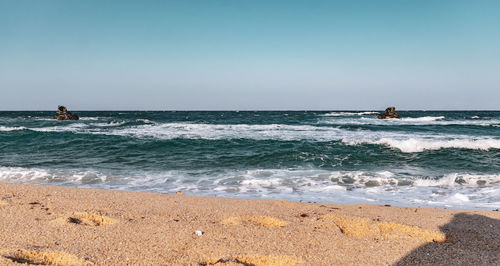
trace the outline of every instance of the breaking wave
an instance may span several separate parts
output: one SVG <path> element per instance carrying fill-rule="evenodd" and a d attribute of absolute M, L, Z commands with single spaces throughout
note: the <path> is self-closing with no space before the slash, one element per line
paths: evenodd
<path fill-rule="evenodd" d="M 40 132 L 71 132 L 77 134 L 89 134 L 122 136 L 134 138 L 149 138 L 161 140 L 180 139 L 189 139 L 224 140 L 237 139 L 268 140 L 297 141 L 306 140 L 323 142 L 338 141 L 348 145 L 356 145 L 369 144 L 382 145 L 397 149 L 406 153 L 422 152 L 428 150 L 451 149 L 462 149 L 481 150 L 500 149 L 500 138 L 491 136 L 480 136 L 476 137 L 463 135 L 437 133 L 433 134 L 425 133 L 388 132 L 365 130 L 350 130 L 332 126 L 297 125 L 277 124 L 212 124 L 190 123 L 152 123 L 137 125 L 128 125 L 124 122 L 110 121 L 99 123 L 71 123 L 45 127 L 33 128 L 0 126 L 0 131 L 30 130 Z"/>
<path fill-rule="evenodd" d="M 20 126 L 22 127 L 14 127 L 0 126 L 0 132 L 6 132 L 13 131 L 24 130 L 27 128 Z"/>
<path fill-rule="evenodd" d="M 451 119 L 447 120 L 445 116 L 426 116 L 424 117 L 408 117 L 400 119 L 379 119 L 372 117 L 360 117 L 356 118 L 348 117 L 322 117 L 318 120 L 318 124 L 339 125 L 390 125 L 399 126 L 412 125 L 423 126 L 428 125 L 451 126 L 481 126 L 485 127 L 494 126 L 500 124 L 500 120 L 496 119 Z"/>
<path fill-rule="evenodd" d="M 495 174 L 452 173 L 441 176 L 430 177 L 424 176 L 407 176 L 388 171 L 369 172 L 365 171 L 330 171 L 318 169 L 276 169 L 226 170 L 218 172 L 200 170 L 196 171 L 132 172 L 126 174 L 108 173 L 90 170 L 75 170 L 33 169 L 17 167 L 0 167 L 0 181 L 27 183 L 70 184 L 85 187 L 92 187 L 172 193 L 179 191 L 200 195 L 216 195 L 234 197 L 247 197 L 269 199 L 284 199 L 300 201 L 310 201 L 356 203 L 386 203 L 398 205 L 440 206 L 445 207 L 452 206 L 464 208 L 490 208 L 500 201 L 500 175 Z"/>
<path fill-rule="evenodd" d="M 52 119 L 53 112 L 0 112 L 0 182 L 47 184 L 169 193 L 181 190 L 188 194 L 246 198 L 347 203 L 362 203 L 478 209 L 500 209 L 500 111 L 402 111 L 402 119 L 381 120 L 376 118 L 377 112 L 366 111 L 206 112 L 77 112 L 83 118 L 78 121 L 56 121 Z"/>
<path fill-rule="evenodd" d="M 246 191 L 253 189 L 262 189 L 281 186 L 298 189 L 308 189 L 312 187 L 327 185 L 332 185 L 362 187 L 372 187 L 392 185 L 401 186 L 453 187 L 473 187 L 500 186 L 500 174 L 484 174 L 454 173 L 433 177 L 422 175 L 403 176 L 392 171 L 377 171 L 373 172 L 361 171 L 331 171 L 319 169 L 264 169 L 223 171 L 215 175 L 210 171 L 204 172 L 203 170 L 189 171 L 179 171 L 145 172 L 137 171 L 124 174 L 114 174 L 91 170 L 46 169 L 40 168 L 6 167 L 0 166 L 0 181 L 48 183 L 64 183 L 68 182 L 77 184 L 106 183 L 112 184 L 119 179 L 147 186 L 152 180 L 159 179 L 163 182 L 167 180 L 180 186 L 191 183 L 198 183 L 209 180 L 215 190 L 222 190 L 231 186 Z M 169 189 L 176 192 L 179 188 L 187 188 L 175 186 Z M 128 182 L 121 182 L 125 189 Z M 192 175 L 202 178 L 193 179 Z"/>
<path fill-rule="evenodd" d="M 94 123 L 90 124 L 93 126 L 102 127 L 115 127 L 124 125 L 127 122 L 121 122 L 113 121 L 109 121 L 111 122 Z"/>
<path fill-rule="evenodd" d="M 88 128 L 89 124 L 79 123 L 70 123 L 72 124 L 67 124 L 55 126 L 46 127 L 34 128 L 28 128 L 28 130 L 40 132 L 64 132 L 83 133 L 89 133 L 89 131 L 85 130 L 84 129 Z"/>
<path fill-rule="evenodd" d="M 360 116 L 377 114 L 380 112 L 366 111 L 364 112 L 332 112 L 321 115 L 324 116 L 340 117 L 344 116 Z"/>
<path fill-rule="evenodd" d="M 427 116 L 423 117 L 418 117 L 414 118 L 408 117 L 409 118 L 404 118 L 400 119 L 403 121 L 416 122 L 423 122 L 436 121 L 445 119 L 445 116 L 439 116 L 435 117 L 431 116 Z"/>
<path fill-rule="evenodd" d="M 78 119 L 85 121 L 96 121 L 100 119 L 100 117 L 81 117 Z"/>
<path fill-rule="evenodd" d="M 341 133 L 340 129 L 328 127 L 320 127 L 305 125 L 292 125 L 278 124 L 260 125 L 238 124 L 232 125 L 210 124 L 182 123 L 166 123 L 162 124 L 143 125 L 113 130 L 104 134 L 139 137 L 140 138 L 151 137 L 159 139 L 172 139 L 177 138 L 200 139 L 216 140 L 217 139 L 255 139 L 259 140 L 268 139 L 291 140 L 304 139 L 311 139 L 326 140 L 331 139 L 333 133 Z"/>
<path fill-rule="evenodd" d="M 25 182 L 33 183 L 31 182 L 40 183 L 60 183 L 83 184 L 88 184 L 101 183 L 106 181 L 107 177 L 105 174 L 95 171 L 73 170 L 53 170 L 45 169 L 14 167 L 0 167 L 0 181 L 16 182 L 27 183 Z"/>
<path fill-rule="evenodd" d="M 431 139 L 420 139 L 412 138 L 402 139 L 382 138 L 375 140 L 364 139 L 358 140 L 343 140 L 343 142 L 350 145 L 369 144 L 385 145 L 407 153 L 421 152 L 428 150 L 451 149 L 449 148 L 460 149 L 486 150 L 493 149 L 500 149 L 500 139 L 484 138 L 486 139 L 452 139 L 446 140 L 437 138 Z"/>

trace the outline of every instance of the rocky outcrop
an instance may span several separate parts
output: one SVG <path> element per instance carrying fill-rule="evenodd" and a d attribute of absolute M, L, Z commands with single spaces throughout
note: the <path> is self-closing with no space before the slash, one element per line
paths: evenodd
<path fill-rule="evenodd" d="M 58 112 L 54 117 L 54 119 L 59 120 L 79 120 L 79 116 L 68 111 L 67 110 L 65 106 L 58 106 Z"/>
<path fill-rule="evenodd" d="M 386 119 L 397 118 L 401 118 L 401 116 L 395 111 L 395 107 L 387 107 L 384 113 L 378 115 L 377 118 L 380 119 Z"/>

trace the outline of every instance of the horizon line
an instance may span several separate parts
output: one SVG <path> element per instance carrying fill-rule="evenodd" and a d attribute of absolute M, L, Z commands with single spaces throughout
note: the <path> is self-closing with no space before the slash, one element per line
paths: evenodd
<path fill-rule="evenodd" d="M 72 109 L 67 111 L 76 112 L 310 112 L 333 112 L 356 111 L 378 111 L 382 112 L 386 109 L 208 109 L 154 109 L 150 110 L 144 109 L 132 109 L 100 110 L 93 110 L 89 109 L 85 110 Z M 397 111 L 405 112 L 410 111 L 424 111 L 435 112 L 439 111 L 443 112 L 460 111 L 480 111 L 485 112 L 489 111 L 494 112 L 500 111 L 500 109 L 397 109 Z M 57 112 L 57 110 L 19 110 L 15 109 L 13 110 L 0 110 L 0 112 Z"/>

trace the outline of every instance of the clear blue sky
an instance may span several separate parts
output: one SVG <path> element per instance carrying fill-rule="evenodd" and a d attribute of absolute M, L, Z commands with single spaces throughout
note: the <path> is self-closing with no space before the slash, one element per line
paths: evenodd
<path fill-rule="evenodd" d="M 259 1 L 255 0 L 213 1 L 142 1 L 0 0 L 0 110 L 52 110 L 61 103 L 74 110 L 145 109 L 149 110 L 340 109 L 382 109 L 389 105 L 396 105 L 400 109 L 500 109 L 500 1 L 461 0 L 335 1 Z"/>

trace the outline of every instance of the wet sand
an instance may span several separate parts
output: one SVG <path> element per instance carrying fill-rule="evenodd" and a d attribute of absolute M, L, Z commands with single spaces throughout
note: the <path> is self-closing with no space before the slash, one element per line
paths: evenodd
<path fill-rule="evenodd" d="M 443 264 L 500 265 L 500 211 L 471 211 L 419 208 L 406 208 L 378 205 L 351 205 L 234 199 L 192 196 L 179 194 L 161 194 L 61 187 L 11 184 L 0 183 L 0 265 L 14 265 L 18 263 L 73 265 L 298 265 L 394 265 Z"/>

